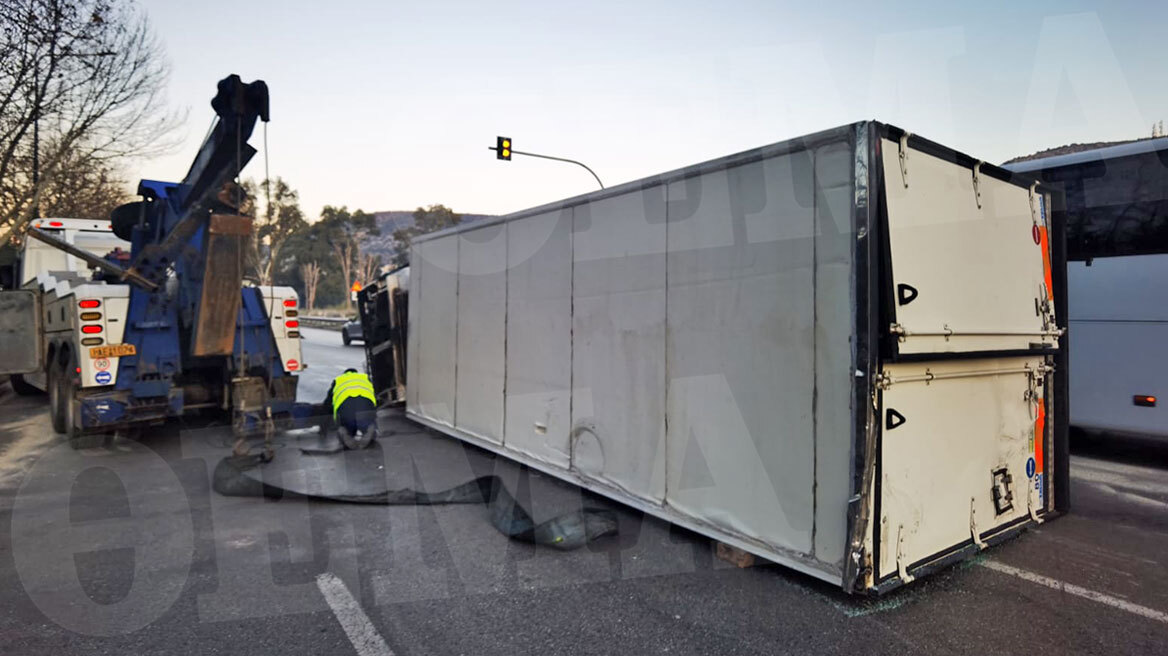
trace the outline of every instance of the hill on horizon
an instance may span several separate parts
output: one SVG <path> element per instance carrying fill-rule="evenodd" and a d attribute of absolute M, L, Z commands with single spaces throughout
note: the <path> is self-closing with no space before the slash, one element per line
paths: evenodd
<path fill-rule="evenodd" d="M 381 234 L 367 237 L 361 247 L 361 252 L 381 255 L 383 260 L 387 262 L 396 254 L 397 250 L 392 234 L 395 230 L 414 226 L 413 214 L 415 210 L 405 210 L 403 211 L 380 211 L 371 213 L 376 217 L 376 222 Z M 462 223 L 470 223 L 494 217 L 495 215 L 468 213 L 461 213 Z"/>
<path fill-rule="evenodd" d="M 1158 136 L 1144 137 L 1133 139 L 1104 142 L 1076 143 L 1060 146 L 1043 150 L 1027 155 L 1018 156 L 1008 160 L 1004 164 L 1018 163 L 1053 156 L 1072 154 L 1085 151 L 1126 144 L 1153 139 L 1162 138 Z"/>

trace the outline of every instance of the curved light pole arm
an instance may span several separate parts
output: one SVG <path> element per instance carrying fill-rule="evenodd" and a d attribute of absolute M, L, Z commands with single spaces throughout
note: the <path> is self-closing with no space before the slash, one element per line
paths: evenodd
<path fill-rule="evenodd" d="M 580 161 L 564 158 L 516 150 L 511 150 L 511 155 L 522 155 L 563 162 L 574 164 L 579 166 L 585 169 L 595 178 L 601 189 L 605 188 L 598 175 L 589 167 Z M 489 147 L 488 150 L 495 150 L 495 147 Z"/>

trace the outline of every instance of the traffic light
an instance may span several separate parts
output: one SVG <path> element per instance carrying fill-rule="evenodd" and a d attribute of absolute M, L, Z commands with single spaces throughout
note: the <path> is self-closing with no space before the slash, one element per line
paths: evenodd
<path fill-rule="evenodd" d="M 510 138 L 499 136 L 497 139 L 496 151 L 497 155 L 497 159 L 511 161 L 511 146 L 512 142 Z"/>

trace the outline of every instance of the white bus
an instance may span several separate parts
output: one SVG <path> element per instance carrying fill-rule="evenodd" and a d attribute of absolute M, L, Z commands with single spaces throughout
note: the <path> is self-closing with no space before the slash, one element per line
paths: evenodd
<path fill-rule="evenodd" d="M 1004 167 L 1063 188 L 1067 207 L 1068 305 L 1070 356 L 1070 423 L 1075 428 L 1095 432 L 1168 438 L 1168 138 L 1157 138 L 1009 164 Z"/>

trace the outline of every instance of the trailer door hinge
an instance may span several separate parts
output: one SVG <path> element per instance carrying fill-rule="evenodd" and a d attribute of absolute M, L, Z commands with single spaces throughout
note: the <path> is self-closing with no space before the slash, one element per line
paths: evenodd
<path fill-rule="evenodd" d="M 1027 379 L 1027 388 L 1024 392 L 1023 400 L 1027 403 L 1029 414 L 1032 420 L 1037 417 L 1038 405 L 1042 403 L 1042 398 L 1040 392 L 1040 388 L 1046 377 L 1054 371 L 1054 365 L 1044 361 L 1039 363 L 1032 371 L 1028 363 L 1025 367 Z"/>
<path fill-rule="evenodd" d="M 898 530 L 897 555 L 897 568 L 899 577 L 904 584 L 910 583 L 916 578 L 908 572 L 906 559 L 904 555 L 904 527 L 902 523 Z"/>
<path fill-rule="evenodd" d="M 1045 223 L 1040 220 L 1038 208 L 1036 202 L 1036 189 L 1038 185 L 1038 182 L 1033 182 L 1029 188 L 1029 203 L 1032 220 L 1032 224 L 1035 229 L 1039 228 L 1040 223 Z M 1039 233 L 1035 232 L 1036 236 Z"/>
<path fill-rule="evenodd" d="M 982 207 L 980 188 L 980 169 L 984 162 L 980 160 L 974 165 L 972 172 L 973 188 L 976 202 L 979 209 L 983 208 Z"/>
<path fill-rule="evenodd" d="M 1034 485 L 1028 485 L 1028 492 L 1027 496 L 1028 502 L 1028 512 L 1031 520 L 1036 524 L 1042 524 L 1045 519 L 1038 517 L 1035 507 L 1034 498 L 1036 495 L 1036 490 Z"/>
<path fill-rule="evenodd" d="M 972 540 L 979 550 L 983 550 L 988 546 L 980 537 L 980 532 L 977 526 L 975 511 L 975 497 L 971 497 L 970 512 L 970 517 L 969 521 Z"/>
<path fill-rule="evenodd" d="M 908 148 L 907 142 L 912 133 L 906 131 L 900 138 L 898 152 L 900 168 L 904 187 L 908 189 L 907 170 Z"/>
<path fill-rule="evenodd" d="M 907 330 L 903 326 L 902 324 L 896 323 L 892 323 L 889 329 L 891 334 L 896 335 L 899 342 L 904 342 L 907 334 Z"/>

